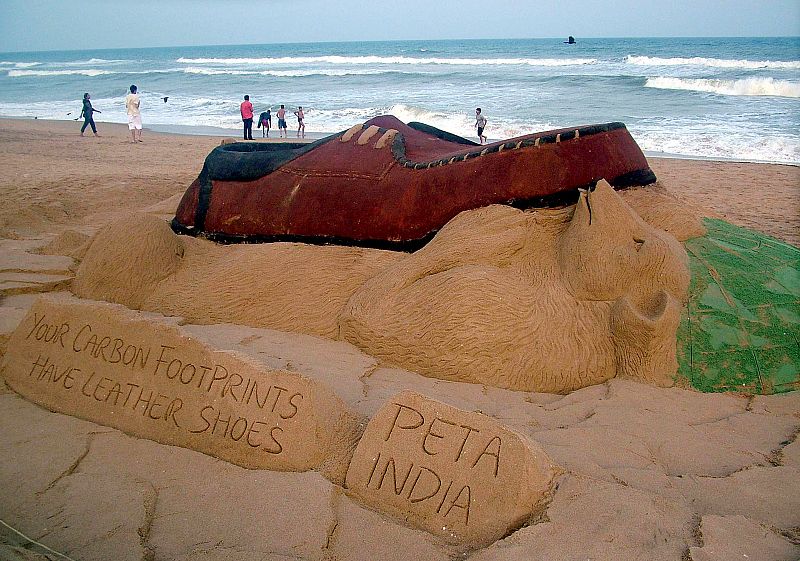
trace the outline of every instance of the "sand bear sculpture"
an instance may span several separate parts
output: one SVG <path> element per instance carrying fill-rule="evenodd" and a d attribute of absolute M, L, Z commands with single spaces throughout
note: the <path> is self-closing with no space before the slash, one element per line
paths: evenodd
<path fill-rule="evenodd" d="M 678 240 L 644 222 L 607 183 L 601 181 L 593 192 L 583 192 L 575 207 L 523 211 L 500 204 L 461 213 L 448 223 L 426 246 L 412 254 L 342 246 L 315 246 L 289 243 L 225 246 L 174 234 L 162 220 L 142 214 L 107 226 L 95 236 L 76 275 L 72 290 L 80 297 L 113 301 L 132 308 L 182 316 L 194 323 L 232 323 L 312 334 L 349 341 L 375 357 L 430 377 L 529 391 L 564 393 L 618 376 L 669 386 L 677 369 L 675 336 L 690 277 L 687 256 Z"/>

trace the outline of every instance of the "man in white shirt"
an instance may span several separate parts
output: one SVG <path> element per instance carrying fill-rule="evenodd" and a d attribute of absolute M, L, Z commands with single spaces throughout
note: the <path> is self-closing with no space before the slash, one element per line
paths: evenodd
<path fill-rule="evenodd" d="M 142 123 L 140 111 L 140 99 L 137 92 L 137 85 L 130 85 L 130 92 L 126 97 L 125 101 L 128 118 L 129 129 L 131 132 L 132 138 L 132 142 L 143 142 L 141 138 L 142 132 Z"/>

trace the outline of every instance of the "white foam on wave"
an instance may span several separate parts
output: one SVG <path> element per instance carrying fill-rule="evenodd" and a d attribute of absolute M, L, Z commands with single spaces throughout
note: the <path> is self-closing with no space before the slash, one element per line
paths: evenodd
<path fill-rule="evenodd" d="M 759 61 L 694 57 L 689 58 L 679 57 L 666 58 L 629 55 L 625 57 L 625 62 L 632 65 L 649 66 L 700 66 L 720 68 L 755 69 L 771 68 L 772 69 L 796 69 L 800 68 L 800 61 Z"/>
<path fill-rule="evenodd" d="M 694 91 L 736 96 L 770 96 L 796 98 L 800 97 L 800 83 L 783 80 L 776 80 L 770 77 L 766 78 L 748 78 L 736 80 L 704 79 L 665 77 L 653 77 L 646 80 L 645 87 L 662 89 Z"/>
<path fill-rule="evenodd" d="M 475 125 L 475 114 L 471 112 L 456 113 L 428 110 L 402 104 L 396 104 L 390 107 L 382 109 L 381 113 L 392 114 L 402 121 L 407 123 L 412 121 L 421 122 L 460 136 L 474 140 L 478 140 Z M 507 139 L 539 131 L 558 128 L 547 122 L 524 123 L 517 121 L 497 118 L 492 115 L 486 115 L 489 121 L 485 132 L 491 139 Z"/>
<path fill-rule="evenodd" d="M 685 122 L 630 127 L 631 133 L 642 149 L 651 152 L 680 155 L 688 157 L 800 164 L 800 137 L 796 135 L 765 135 L 755 131 L 743 131 L 739 126 L 719 127 L 705 125 L 687 126 Z M 396 104 L 386 107 L 340 109 L 335 111 L 307 108 L 306 117 L 307 130 L 330 133 L 345 130 L 354 124 L 382 114 L 392 114 L 405 123 L 413 121 L 421 122 L 472 140 L 477 140 L 474 112 L 457 113 L 431 110 L 404 104 Z M 490 139 L 499 140 L 570 126 L 574 123 L 521 122 L 504 119 L 488 114 L 488 124 L 486 133 Z M 237 128 L 241 124 L 230 119 L 231 128 Z"/>
<path fill-rule="evenodd" d="M 28 68 L 40 65 L 40 62 L 21 62 L 5 61 L 0 62 L 0 66 L 12 66 L 19 69 L 24 68 Z"/>
<path fill-rule="evenodd" d="M 203 75 L 254 75 L 284 77 L 334 76 L 369 75 L 375 75 L 391 73 L 396 73 L 399 71 L 367 70 L 333 70 L 327 69 L 291 70 L 265 70 L 261 71 L 251 70 L 237 70 L 227 69 L 223 70 L 210 68 L 187 67 L 182 70 L 185 73 Z"/>
<path fill-rule="evenodd" d="M 477 142 L 474 113 L 470 111 L 461 113 L 431 110 L 404 104 L 395 104 L 390 106 L 349 107 L 329 109 L 304 105 L 305 119 L 308 131 L 329 134 L 347 130 L 355 124 L 364 122 L 379 115 L 391 114 L 406 123 L 413 121 L 421 122 Z M 142 96 L 142 107 L 145 124 L 180 125 L 238 130 L 242 125 L 239 113 L 239 100 L 223 100 L 206 97 L 192 97 L 170 96 L 167 104 L 160 99 L 161 93 L 153 92 L 140 92 Z M 80 113 L 81 103 L 79 99 L 52 102 L 26 103 L 0 103 L 0 115 L 12 117 L 34 117 L 56 120 L 74 118 Z M 490 139 L 506 139 L 534 132 L 559 128 L 552 123 L 520 122 L 497 118 L 488 114 L 489 122 L 486 132 Z M 95 119 L 98 123 L 106 122 L 127 123 L 124 102 L 124 97 L 114 98 L 96 98 L 92 100 L 94 106 L 104 112 Z M 296 123 L 290 114 L 296 106 L 288 104 L 290 132 Z M 255 102 L 256 113 L 266 110 L 266 106 Z M 271 107 L 273 115 L 278 108 L 277 104 Z"/>
<path fill-rule="evenodd" d="M 735 123 L 698 122 L 694 119 L 684 118 L 675 120 L 653 119 L 649 122 L 628 123 L 629 130 L 640 147 L 649 153 L 672 154 L 691 157 L 782 163 L 800 165 L 800 135 L 795 133 L 767 134 L 760 130 L 752 130 Z M 406 104 L 383 106 L 320 108 L 304 104 L 308 132 L 329 134 L 342 131 L 378 115 L 393 114 L 403 122 L 418 121 L 476 141 L 474 112 L 466 110 L 462 112 L 442 111 Z M 217 127 L 234 131 L 240 130 L 239 99 L 170 95 L 168 103 L 162 101 L 163 93 L 143 91 L 142 96 L 144 125 L 180 125 L 200 127 Z M 77 98 L 44 102 L 0 102 L 0 116 L 64 120 L 78 117 L 82 102 Z M 488 124 L 486 133 L 490 139 L 499 140 L 569 126 L 576 123 L 524 121 L 511 120 L 487 111 Z M 123 96 L 114 97 L 93 99 L 93 105 L 103 112 L 95 118 L 102 127 L 102 122 L 127 123 Z M 256 113 L 264 111 L 266 106 L 256 102 Z M 289 120 L 290 130 L 297 125 L 294 120 Z M 294 105 L 287 104 L 291 112 Z"/>
<path fill-rule="evenodd" d="M 178 58 L 177 63 L 194 64 L 234 65 L 312 64 L 316 63 L 361 65 L 374 64 L 401 65 L 425 65 L 429 64 L 470 66 L 493 65 L 564 66 L 595 64 L 597 60 L 593 58 L 577 58 L 561 59 L 545 58 L 541 59 L 525 58 L 449 58 L 396 56 L 392 57 L 378 56 L 347 56 L 330 55 L 329 56 L 297 57 L 230 58 Z"/>
<path fill-rule="evenodd" d="M 115 72 L 97 69 L 84 69 L 80 70 L 8 70 L 8 77 L 24 77 L 37 76 L 42 77 L 51 76 L 72 75 L 97 76 L 102 75 L 115 74 Z"/>
<path fill-rule="evenodd" d="M 660 153 L 714 159 L 727 159 L 745 161 L 780 163 L 795 165 L 800 164 L 800 140 L 797 136 L 775 135 L 765 135 L 740 129 L 734 130 L 667 130 L 663 128 L 655 129 L 651 128 L 637 129 L 630 130 L 640 147 L 648 153 Z"/>
<path fill-rule="evenodd" d="M 80 60 L 54 63 L 66 66 L 80 66 L 98 64 L 116 64 L 129 62 L 131 61 L 120 59 L 112 59 L 93 58 L 86 60 Z"/>

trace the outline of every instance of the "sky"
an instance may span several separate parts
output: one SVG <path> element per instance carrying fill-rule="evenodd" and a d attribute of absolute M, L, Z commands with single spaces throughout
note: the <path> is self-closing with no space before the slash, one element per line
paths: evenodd
<path fill-rule="evenodd" d="M 800 0 L 389 0 L 0 0 L 0 52 L 232 44 L 420 39 L 462 39 L 588 37 L 800 36 Z"/>

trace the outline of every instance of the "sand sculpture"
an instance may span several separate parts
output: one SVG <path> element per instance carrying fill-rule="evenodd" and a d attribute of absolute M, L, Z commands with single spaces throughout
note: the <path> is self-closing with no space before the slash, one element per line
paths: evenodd
<path fill-rule="evenodd" d="M 689 280 L 687 257 L 677 240 L 651 227 L 634 214 L 604 181 L 593 193 L 584 193 L 571 216 L 564 212 L 560 220 L 499 206 L 462 214 L 444 228 L 431 244 L 368 281 L 349 301 L 339 320 L 343 337 L 371 353 L 429 376 L 528 391 L 565 392 L 620 376 L 667 386 L 676 372 L 675 335 Z"/>
<path fill-rule="evenodd" d="M 462 213 L 442 229 L 426 247 L 411 255 L 365 248 L 290 244 L 219 246 L 204 240 L 175 235 L 164 222 L 151 217 L 135 217 L 106 227 L 96 235 L 76 275 L 73 290 L 77 296 L 120 303 L 129 307 L 185 317 L 195 323 L 230 322 L 344 339 L 382 359 L 428 376 L 522 390 L 565 392 L 620 376 L 669 386 L 676 370 L 675 335 L 689 280 L 686 254 L 675 239 L 642 221 L 609 185 L 601 181 L 595 191 L 584 193 L 574 208 L 526 211 L 497 205 Z"/>
<path fill-rule="evenodd" d="M 294 241 L 414 249 L 423 246 L 442 226 L 460 212 L 499 203 L 525 208 L 576 200 L 578 188 L 589 187 L 602 177 L 615 187 L 652 184 L 656 179 L 641 151 L 622 123 L 610 123 L 531 134 L 483 146 L 422 123 L 405 124 L 391 115 L 383 115 L 311 144 L 236 143 L 220 146 L 210 153 L 198 178 L 189 187 L 179 205 L 172 224 L 176 232 L 227 241 Z"/>
<path fill-rule="evenodd" d="M 559 471 L 535 442 L 481 414 L 462 410 L 406 390 L 388 400 L 370 420 L 353 412 L 329 387 L 297 372 L 270 370 L 240 356 L 199 343 L 174 322 L 149 312 L 182 317 L 193 323 L 226 322 L 305 333 L 349 341 L 380 360 L 435 378 L 520 390 L 564 393 L 618 376 L 669 386 L 677 367 L 675 335 L 689 280 L 686 254 L 676 239 L 643 221 L 603 179 L 594 189 L 580 190 L 575 206 L 526 210 L 473 199 L 453 218 L 458 206 L 441 211 L 432 221 L 386 222 L 387 231 L 363 223 L 345 247 L 290 243 L 220 246 L 208 240 L 178 235 L 166 222 L 147 214 L 135 215 L 104 227 L 88 244 L 71 288 L 77 296 L 97 302 L 61 296 L 40 298 L 14 332 L 1 372 L 15 391 L 47 408 L 121 429 L 131 435 L 192 449 L 253 469 L 320 472 L 358 502 L 458 546 L 484 547 L 544 513 Z M 376 125 L 347 132 L 337 141 L 359 151 L 380 131 L 378 152 L 403 138 Z M 429 241 L 413 254 L 357 246 L 362 241 Z M 210 204 L 237 182 L 210 184 L 212 191 L 192 188 L 183 199 Z M 574 133 L 563 140 L 583 147 L 607 132 L 627 137 L 623 127 Z M 651 175 L 643 158 L 616 174 L 617 184 Z M 539 147 L 543 136 L 522 147 L 500 145 L 476 158 Z M 576 191 L 573 179 L 531 196 L 538 197 Z M 208 205 L 209 215 L 235 225 L 236 216 L 226 219 Z M 326 229 L 321 238 L 333 240 L 344 237 Z M 420 147 L 409 142 L 409 155 Z M 430 142 L 445 142 L 434 133 Z"/>

